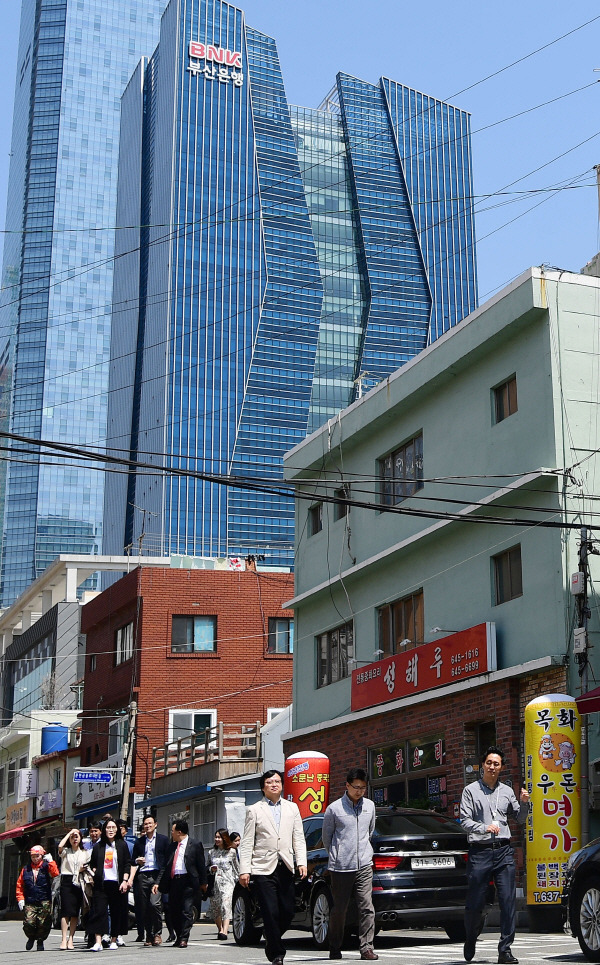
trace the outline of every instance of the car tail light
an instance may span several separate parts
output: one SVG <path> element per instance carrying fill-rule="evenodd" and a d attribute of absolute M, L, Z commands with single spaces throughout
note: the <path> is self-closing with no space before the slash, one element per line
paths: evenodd
<path fill-rule="evenodd" d="M 404 857 L 397 855 L 391 855 L 375 854 L 373 857 L 373 867 L 375 871 L 391 870 L 399 868 L 404 861 Z"/>

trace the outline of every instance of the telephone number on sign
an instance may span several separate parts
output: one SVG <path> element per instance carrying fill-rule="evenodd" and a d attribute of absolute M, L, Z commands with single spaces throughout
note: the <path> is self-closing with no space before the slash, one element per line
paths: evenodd
<path fill-rule="evenodd" d="M 534 903 L 556 903 L 560 901 L 561 894 L 559 891 L 547 892 L 539 892 L 535 891 L 534 894 Z"/>
<path fill-rule="evenodd" d="M 475 660 L 465 664 L 465 665 L 452 668 L 451 673 L 453 677 L 462 675 L 463 673 L 467 673 L 479 669 L 479 661 Z"/>

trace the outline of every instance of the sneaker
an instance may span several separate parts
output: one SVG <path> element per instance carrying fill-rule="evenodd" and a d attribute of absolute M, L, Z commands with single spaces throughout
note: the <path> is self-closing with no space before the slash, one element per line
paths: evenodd
<path fill-rule="evenodd" d="M 103 935 L 101 941 L 102 941 L 102 945 L 105 949 L 109 947 L 111 941 L 110 936 L 106 935 Z"/>
<path fill-rule="evenodd" d="M 102 943 L 96 943 L 89 949 L 93 952 L 100 952 L 104 949 Z"/>
<path fill-rule="evenodd" d="M 26 946 L 26 950 L 32 950 L 35 940 L 34 938 L 29 938 L 27 941 Z"/>
<path fill-rule="evenodd" d="M 39 951 L 44 951 L 44 944 L 43 940 L 39 940 L 37 941 L 36 950 Z"/>
<path fill-rule="evenodd" d="M 118 936 L 116 940 L 116 943 L 118 947 L 124 947 L 125 945 L 125 943 L 123 939 L 119 936 Z"/>
<path fill-rule="evenodd" d="M 114 950 L 118 949 L 118 946 L 116 942 L 111 942 L 109 946 L 109 950 Z"/>

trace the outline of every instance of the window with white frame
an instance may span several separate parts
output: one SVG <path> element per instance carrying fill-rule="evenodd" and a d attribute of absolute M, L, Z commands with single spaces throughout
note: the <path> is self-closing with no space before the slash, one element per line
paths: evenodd
<path fill-rule="evenodd" d="M 109 722 L 108 735 L 108 757 L 112 756 L 121 752 L 127 739 L 129 725 L 129 721 L 127 715 L 123 715 Z"/>
<path fill-rule="evenodd" d="M 268 623 L 268 643 L 267 652 L 275 654 L 293 654 L 293 645 L 294 627 L 293 620 L 289 618 L 269 618 Z"/>
<path fill-rule="evenodd" d="M 132 658 L 133 656 L 133 621 L 117 630 L 115 636 L 115 665 L 118 665 Z"/>
<path fill-rule="evenodd" d="M 267 708 L 267 723 L 271 722 L 270 721 L 284 710 L 287 708 Z"/>
<path fill-rule="evenodd" d="M 169 711 L 169 742 L 188 739 L 194 735 L 203 735 L 206 729 L 215 730 L 217 722 L 217 710 L 193 709 L 186 708 L 184 709 L 173 709 Z"/>
<path fill-rule="evenodd" d="M 172 622 L 171 652 L 184 654 L 216 652 L 217 646 L 217 617 L 203 615 L 197 616 L 173 615 Z"/>
<path fill-rule="evenodd" d="M 17 762 L 13 760 L 9 762 L 8 768 L 7 789 L 7 795 L 14 795 L 16 788 L 16 780 Z"/>
<path fill-rule="evenodd" d="M 354 656 L 353 623 L 345 623 L 317 637 L 317 687 L 322 687 L 349 676 L 349 662 Z"/>
<path fill-rule="evenodd" d="M 0 768 L 0 805 L 3 800 L 5 790 L 6 770 L 5 765 Z"/>

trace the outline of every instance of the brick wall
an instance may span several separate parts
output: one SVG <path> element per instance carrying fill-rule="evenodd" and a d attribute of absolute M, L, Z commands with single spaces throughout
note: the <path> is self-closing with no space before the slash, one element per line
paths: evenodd
<path fill-rule="evenodd" d="M 92 764 L 107 757 L 107 727 L 115 709 L 127 706 L 132 692 L 138 701 L 138 732 L 135 791 L 143 791 L 146 777 L 145 757 L 151 765 L 152 749 L 168 740 L 169 708 L 191 708 L 217 710 L 217 720 L 235 724 L 267 723 L 267 709 L 285 707 L 291 702 L 292 655 L 267 654 L 268 617 L 293 617 L 293 611 L 282 611 L 282 603 L 294 595 L 292 574 L 151 568 L 134 570 L 82 609 L 82 631 L 87 634 L 82 763 L 89 759 Z M 172 615 L 217 616 L 217 653 L 171 654 Z M 132 620 L 136 629 L 134 659 L 116 667 L 114 663 L 115 632 Z M 96 671 L 90 672 L 90 658 L 96 656 Z"/>

